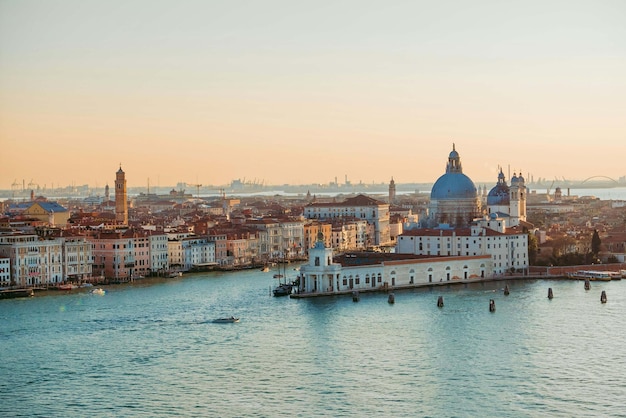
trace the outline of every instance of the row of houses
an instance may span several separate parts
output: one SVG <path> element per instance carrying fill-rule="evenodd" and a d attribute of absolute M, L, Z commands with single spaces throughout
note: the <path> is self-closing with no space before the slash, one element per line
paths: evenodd
<path fill-rule="evenodd" d="M 355 209 L 353 205 L 387 206 L 383 211 L 385 230 L 382 237 L 389 237 L 388 205 L 362 196 L 353 201 L 334 204 L 344 208 L 341 216 L 319 216 L 319 212 L 311 219 L 302 216 L 267 218 L 239 218 L 224 222 L 207 222 L 204 228 L 189 226 L 167 229 L 148 224 L 137 227 L 93 227 L 76 224 L 62 229 L 53 227 L 52 222 L 45 227 L 38 223 L 19 231 L 9 229 L 0 235 L 0 261 L 11 266 L 0 272 L 0 286 L 25 286 L 55 284 L 68 281 L 79 282 L 98 277 L 124 281 L 151 275 L 163 275 L 211 267 L 232 268 L 261 264 L 284 259 L 304 259 L 320 233 L 325 237 L 325 244 L 336 252 L 365 249 L 375 243 L 388 243 L 388 238 L 381 240 L 380 221 L 373 222 L 371 216 L 363 217 L 364 209 Z"/>

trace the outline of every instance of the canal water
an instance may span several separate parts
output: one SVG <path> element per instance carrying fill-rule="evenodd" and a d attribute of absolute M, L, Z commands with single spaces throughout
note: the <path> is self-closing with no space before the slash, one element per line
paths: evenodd
<path fill-rule="evenodd" d="M 510 295 L 503 295 L 504 281 L 397 291 L 394 304 L 389 304 L 387 294 L 362 294 L 358 303 L 349 296 L 305 299 L 275 298 L 270 295 L 273 274 L 251 271 L 195 274 L 173 279 L 107 287 L 105 295 L 52 293 L 28 299 L 0 300 L 0 416 L 57 417 L 293 417 L 360 417 L 369 416 L 420 417 L 569 417 L 626 416 L 626 281 L 594 282 L 588 292 L 579 281 L 509 281 Z M 233 315 L 241 318 L 239 323 L 215 324 L 212 319 Z M 606 290 L 608 303 L 600 304 L 601 291 Z M 489 299 L 495 300 L 496 312 L 489 312 Z M 439 295 L 444 298 L 444 308 L 436 307 Z M 555 298 L 546 297 L 551 287 Z"/>

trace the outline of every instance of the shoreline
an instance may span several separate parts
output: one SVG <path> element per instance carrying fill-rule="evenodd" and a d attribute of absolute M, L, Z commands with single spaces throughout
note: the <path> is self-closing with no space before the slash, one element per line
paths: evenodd
<path fill-rule="evenodd" d="M 432 288 L 444 286 L 453 286 L 482 283 L 501 282 L 512 282 L 524 280 L 546 280 L 569 281 L 584 281 L 584 279 L 576 278 L 560 275 L 549 276 L 547 275 L 513 275 L 511 276 L 500 276 L 488 278 L 482 278 L 462 280 L 453 280 L 442 282 L 417 283 L 409 285 L 390 287 L 381 286 L 373 288 L 340 290 L 336 292 L 296 293 L 290 294 L 290 298 L 297 299 L 351 295 L 355 292 L 358 294 L 367 293 L 392 293 L 396 291 L 400 291 L 424 288 Z M 614 279 L 613 281 L 618 281 L 622 279 Z"/>

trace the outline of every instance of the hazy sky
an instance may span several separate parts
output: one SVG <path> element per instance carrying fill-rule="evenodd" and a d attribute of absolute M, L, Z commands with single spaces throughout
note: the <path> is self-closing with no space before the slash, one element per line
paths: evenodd
<path fill-rule="evenodd" d="M 343 182 L 345 176 L 354 183 L 388 182 L 392 177 L 399 183 L 435 181 L 443 172 L 453 141 L 462 159 L 464 172 L 475 181 L 496 181 L 497 165 L 537 177 L 580 179 L 599 174 L 617 178 L 626 174 L 626 1 L 531 1 L 480 0 L 468 1 L 356 1 L 63 0 L 0 0 L 0 189 L 9 189 L 14 180 L 48 185 L 113 184 L 120 162 L 130 185 L 174 185 L 177 181 L 221 185 L 238 178 L 271 184 Z"/>

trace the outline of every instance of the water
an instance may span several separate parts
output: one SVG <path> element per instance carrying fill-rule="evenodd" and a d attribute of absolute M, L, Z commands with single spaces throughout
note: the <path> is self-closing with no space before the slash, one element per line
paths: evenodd
<path fill-rule="evenodd" d="M 271 273 L 249 271 L 233 273 L 204 273 L 150 284 L 110 286 L 105 296 L 57 293 L 29 299 L 0 300 L 0 394 L 0 416 L 83 417 L 133 417 L 210 416 L 231 417 L 330 416 L 519 417 L 626 416 L 626 326 L 622 317 L 626 307 L 626 281 L 594 282 L 590 291 L 585 291 L 582 282 L 554 281 L 509 282 L 510 296 L 503 296 L 503 282 L 395 292 L 395 304 L 389 305 L 385 294 L 363 294 L 357 304 L 348 296 L 301 300 L 270 297 Z M 212 319 L 233 315 L 242 318 L 237 324 L 213 324 Z M 496 301 L 496 313 L 488 312 L 489 298 Z M 607 291 L 608 304 L 600 304 L 600 291 Z M 445 306 L 437 309 L 436 300 L 443 295 Z M 554 300 L 546 298 L 549 286 L 554 289 Z"/>

